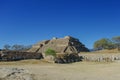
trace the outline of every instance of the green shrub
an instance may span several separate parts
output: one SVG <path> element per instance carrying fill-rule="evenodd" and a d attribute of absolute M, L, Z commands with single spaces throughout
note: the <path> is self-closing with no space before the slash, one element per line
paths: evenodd
<path fill-rule="evenodd" d="M 56 52 L 53 50 L 49 48 L 45 51 L 46 56 L 47 55 L 49 55 L 56 56 Z"/>

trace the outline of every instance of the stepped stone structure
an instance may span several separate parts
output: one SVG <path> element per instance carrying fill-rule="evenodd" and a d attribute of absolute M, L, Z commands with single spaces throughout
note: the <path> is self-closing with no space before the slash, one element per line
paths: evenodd
<path fill-rule="evenodd" d="M 75 53 L 84 52 L 88 52 L 89 51 L 88 48 L 84 47 L 86 46 L 84 45 L 77 39 L 73 37 L 69 36 L 65 36 L 64 38 L 58 38 L 54 37 L 53 39 L 49 40 L 45 40 L 38 43 L 32 46 L 33 47 L 29 50 L 28 51 L 28 52 L 32 52 L 45 53 L 46 50 L 49 49 L 49 48 L 54 50 L 58 53 Z"/>

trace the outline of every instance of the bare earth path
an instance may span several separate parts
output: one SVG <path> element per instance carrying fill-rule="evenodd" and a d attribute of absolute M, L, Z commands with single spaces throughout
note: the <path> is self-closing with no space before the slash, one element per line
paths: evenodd
<path fill-rule="evenodd" d="M 31 73 L 35 75 L 35 80 L 120 80 L 120 62 L 107 63 L 103 63 L 87 62 L 80 62 L 69 64 L 59 64 L 47 63 L 41 62 L 38 60 L 30 60 L 26 61 L 28 60 L 24 61 L 10 62 L 0 62 L 0 68 L 4 68 L 2 67 L 9 68 L 21 68 L 29 70 Z"/>

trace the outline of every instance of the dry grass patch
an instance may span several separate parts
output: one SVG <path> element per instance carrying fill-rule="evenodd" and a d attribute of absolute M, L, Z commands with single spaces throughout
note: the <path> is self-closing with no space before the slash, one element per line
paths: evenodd
<path fill-rule="evenodd" d="M 25 60 L 15 61 L 7 61 L 9 62 L 6 61 L 0 62 L 0 65 L 21 65 L 34 64 L 52 64 L 52 63 L 45 60 L 39 60 L 31 59 L 27 59 L 29 60 Z"/>

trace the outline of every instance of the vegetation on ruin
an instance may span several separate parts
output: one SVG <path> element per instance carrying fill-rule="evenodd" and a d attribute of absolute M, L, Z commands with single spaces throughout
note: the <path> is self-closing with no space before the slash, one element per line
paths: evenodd
<path fill-rule="evenodd" d="M 56 56 L 56 51 L 52 49 L 48 48 L 45 52 L 46 55 L 49 55 Z"/>

